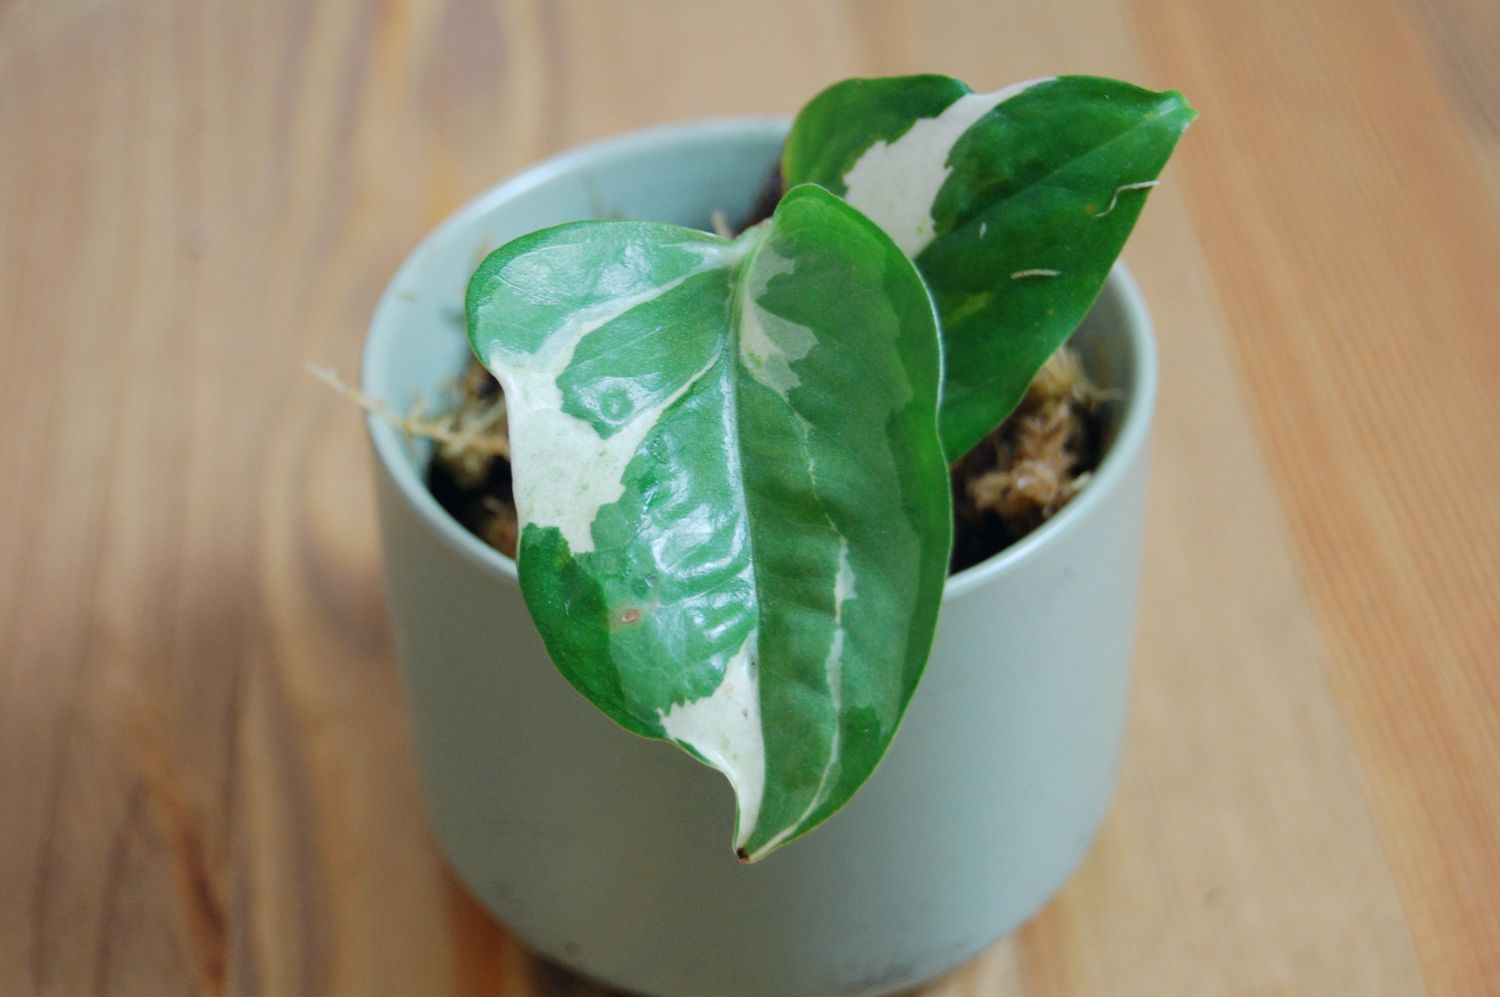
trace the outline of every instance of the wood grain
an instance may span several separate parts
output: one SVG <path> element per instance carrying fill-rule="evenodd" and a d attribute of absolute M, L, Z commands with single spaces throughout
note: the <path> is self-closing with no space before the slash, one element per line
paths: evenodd
<path fill-rule="evenodd" d="M 1490 185 L 1490 205 L 1500 203 L 1500 98 L 1500 61 L 1494 57 L 1500 50 L 1500 8 L 1493 4 L 1468 2 L 1437 4 L 1408 0 L 1407 6 L 1414 21 L 1425 37 L 1429 54 L 1446 86 L 1447 96 L 1472 144 Z"/>
<path fill-rule="evenodd" d="M 1153 4 L 1140 20 L 1152 55 L 1223 115 L 1203 131 L 1184 166 L 1185 185 L 1200 217 L 1210 264 L 1228 294 L 1230 326 L 1305 572 L 1332 654 L 1331 677 L 1369 770 L 1368 789 L 1431 983 L 1445 990 L 1470 993 L 1500 981 L 1500 844 L 1500 798 L 1484 790 L 1500 781 L 1500 676 L 1500 559 L 1500 452 L 1499 337 L 1500 220 L 1469 151 L 1459 120 L 1404 12 L 1391 3 L 1244 6 L 1207 20 L 1197 6 Z M 1189 54 L 1206 50 L 1247 53 L 1243 60 L 1203 62 Z M 1317 93 L 1318 116 L 1296 112 Z"/>
<path fill-rule="evenodd" d="M 525 164 L 576 142 L 644 124 L 710 114 L 792 110 L 821 85 L 847 75 L 943 69 L 984 88 L 1048 72 L 1096 72 L 1185 89 L 1203 111 L 1127 252 L 1158 320 L 1163 362 L 1138 674 L 1119 798 L 1095 850 L 1061 895 L 1028 926 L 926 994 L 1479 993 L 1500 989 L 1500 678 L 1500 515 L 1496 515 L 1500 193 L 1494 143 L 1493 10 L 1481 0 L 1399 7 L 1393 0 L 1198 5 L 1172 0 L 769 2 L 759 4 L 540 2 L 191 3 L 181 0 L 14 0 L 0 4 L 0 788 L 0 993 L 597 993 L 527 955 L 466 894 L 438 857 L 423 824 L 382 599 L 366 449 L 354 414 L 300 371 L 307 359 L 352 372 L 373 301 L 405 251 L 456 204 Z"/>

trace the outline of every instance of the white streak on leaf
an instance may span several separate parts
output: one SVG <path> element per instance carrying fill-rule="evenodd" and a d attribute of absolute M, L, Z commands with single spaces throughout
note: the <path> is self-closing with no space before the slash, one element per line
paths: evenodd
<path fill-rule="evenodd" d="M 505 394 L 511 433 L 516 508 L 521 523 L 559 529 L 574 556 L 593 550 L 592 523 L 600 509 L 624 495 L 624 471 L 662 415 L 712 367 L 712 361 L 669 396 L 639 412 L 607 438 L 602 438 L 591 423 L 564 412 L 559 378 L 572 361 L 577 346 L 590 332 L 670 291 L 692 277 L 712 269 L 732 266 L 744 251 L 744 245 L 692 244 L 684 247 L 701 252 L 703 264 L 669 282 L 581 312 L 552 332 L 534 355 L 508 351 L 496 346 L 484 360 L 500 381 Z"/>
<path fill-rule="evenodd" d="M 1117 206 L 1121 193 L 1129 191 L 1148 190 L 1161 184 L 1159 179 L 1124 184 L 1116 188 L 1106 209 L 1094 216 L 1096 219 L 1105 217 L 1113 212 Z"/>
<path fill-rule="evenodd" d="M 776 848 L 806 823 L 826 800 L 841 755 L 841 730 L 839 723 L 842 714 L 843 664 L 845 641 L 844 611 L 846 603 L 855 596 L 855 575 L 849 559 L 849 545 L 846 538 L 841 537 L 834 592 L 833 635 L 828 655 L 825 659 L 825 674 L 835 719 L 829 755 L 816 790 L 799 818 L 765 843 L 751 858 L 756 858 Z"/>
<path fill-rule="evenodd" d="M 794 260 L 778 255 L 767 245 L 762 247 L 752 263 L 748 281 L 741 300 L 739 331 L 739 352 L 742 365 L 758 381 L 786 398 L 789 391 L 800 384 L 800 379 L 790 365 L 803 359 L 817 343 L 817 336 L 811 329 L 780 317 L 760 307 L 759 303 L 772 279 L 779 275 L 793 273 Z"/>
<path fill-rule="evenodd" d="M 754 660 L 754 640 L 753 635 L 726 663 L 721 683 L 710 695 L 692 702 L 675 704 L 661 715 L 660 725 L 670 739 L 691 748 L 726 776 L 734 789 L 738 803 L 735 847 L 744 847 L 755 827 L 764 793 L 766 770 L 764 737 L 761 720 L 758 676 Z"/>
<path fill-rule="evenodd" d="M 952 169 L 947 160 L 954 146 L 967 131 L 996 106 L 1046 79 L 1021 82 L 988 94 L 965 94 L 936 116 L 917 120 L 908 131 L 891 142 L 880 141 L 868 147 L 843 178 L 847 191 L 845 199 L 881 226 L 907 255 L 913 258 L 933 240 L 935 231 L 930 209 Z"/>

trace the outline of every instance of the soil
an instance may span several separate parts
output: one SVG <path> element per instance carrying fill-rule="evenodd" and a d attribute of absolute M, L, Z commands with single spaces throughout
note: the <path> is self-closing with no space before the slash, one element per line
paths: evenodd
<path fill-rule="evenodd" d="M 993 556 L 1033 531 L 1058 511 L 1084 487 L 1100 459 L 1104 394 L 1089 382 L 1075 352 L 1065 344 L 1041 369 L 1015 413 L 951 468 L 956 533 L 950 570 L 957 572 Z M 473 534 L 508 556 L 515 557 L 517 532 L 503 394 L 497 381 L 476 361 L 466 370 L 460 382 L 457 405 L 435 419 L 425 417 L 413 434 L 435 439 L 435 452 L 428 471 L 428 486 L 439 503 Z M 759 193 L 754 208 L 740 230 L 768 216 L 782 196 L 780 171 L 772 171 Z"/>
<path fill-rule="evenodd" d="M 1089 381 L 1075 351 L 1065 344 L 1043 366 L 1014 413 L 951 468 L 955 523 L 954 546 L 949 570 L 956 572 L 987 559 L 1029 534 L 1067 504 L 1087 483 L 1101 458 L 1103 427 L 1101 408 L 1107 395 Z"/>
<path fill-rule="evenodd" d="M 428 470 L 427 484 L 434 497 L 461 525 L 485 542 L 510 557 L 515 557 L 518 534 L 518 518 L 514 503 L 507 426 L 504 415 L 504 400 L 498 381 L 474 359 L 460 380 L 458 405 L 447 415 L 455 428 L 489 426 L 489 437 L 506 435 L 503 455 L 494 447 L 487 451 L 457 441 L 437 442 Z"/>

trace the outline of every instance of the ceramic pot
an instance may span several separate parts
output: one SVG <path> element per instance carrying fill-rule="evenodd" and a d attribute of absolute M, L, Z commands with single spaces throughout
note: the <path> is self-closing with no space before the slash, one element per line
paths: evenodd
<path fill-rule="evenodd" d="M 383 422 L 370 421 L 390 606 L 428 814 L 441 847 L 470 891 L 520 939 L 547 957 L 610 985 L 649 994 L 762 994 L 886 993 L 926 980 L 968 959 L 1038 911 L 1081 861 L 1107 810 L 1121 743 L 1137 595 L 1148 435 L 1154 394 L 1154 356 L 1148 319 L 1132 279 L 1118 267 L 1075 340 L 1096 380 L 1123 394 L 1111 408 L 1107 456 L 1083 493 L 1027 540 L 949 579 L 931 660 L 889 754 L 861 792 L 824 826 L 751 867 L 737 863 L 730 848 L 734 803 L 726 780 L 672 746 L 627 734 L 577 694 L 552 667 L 523 606 L 514 564 L 470 535 L 437 505 L 423 483 L 424 453 Z M 459 312 L 468 276 L 485 251 L 540 227 L 586 217 L 632 217 L 706 227 L 713 209 L 743 216 L 777 156 L 787 121 L 742 118 L 636 132 L 554 158 L 487 192 L 449 218 L 408 257 L 379 301 L 364 354 L 363 387 L 398 409 L 436 395 L 468 357 Z"/>

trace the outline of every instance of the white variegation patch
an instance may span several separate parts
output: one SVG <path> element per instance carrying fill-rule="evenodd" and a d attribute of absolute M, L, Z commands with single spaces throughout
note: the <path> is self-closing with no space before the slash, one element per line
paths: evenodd
<path fill-rule="evenodd" d="M 846 603 L 855 596 L 855 575 L 849 557 L 849 545 L 846 538 L 841 537 L 834 593 L 833 636 L 825 663 L 825 676 L 835 717 L 841 716 L 843 711 L 843 659 L 846 641 L 844 614 Z M 833 729 L 829 757 L 824 767 L 817 789 L 797 821 L 785 828 L 767 842 L 752 858 L 757 858 L 777 848 L 802 826 L 826 800 L 841 754 L 841 729 L 836 721 Z"/>
<path fill-rule="evenodd" d="M 806 356 L 817 343 L 816 334 L 809 328 L 782 318 L 760 307 L 760 303 L 772 278 L 793 272 L 795 262 L 776 253 L 768 246 L 764 246 L 751 264 L 751 271 L 741 302 L 739 329 L 739 353 L 742 366 L 758 381 L 786 398 L 789 391 L 800 384 L 800 379 L 790 366 Z"/>
<path fill-rule="evenodd" d="M 669 282 L 579 313 L 551 333 L 534 355 L 495 349 L 483 360 L 502 384 L 510 426 L 515 500 L 520 524 L 558 528 L 574 556 L 594 549 L 591 526 L 599 510 L 623 496 L 625 469 L 663 413 L 708 372 L 711 362 L 668 397 L 638 413 L 605 439 L 591 423 L 563 411 L 563 398 L 558 379 L 571 363 L 578 345 L 590 332 L 676 288 L 686 280 L 711 269 L 732 267 L 746 250 L 746 244 L 693 243 L 683 246 L 702 255 L 703 264 Z"/>
<path fill-rule="evenodd" d="M 909 257 L 916 257 L 936 235 L 930 209 L 952 169 L 948 161 L 954 145 L 976 123 L 999 104 L 1052 77 L 1021 82 L 987 94 L 965 94 L 934 117 L 917 120 L 908 131 L 891 142 L 879 141 L 868 148 L 842 178 L 847 189 L 846 200 L 882 227 Z"/>
<path fill-rule="evenodd" d="M 753 635 L 726 663 L 721 683 L 709 696 L 687 703 L 675 704 L 660 716 L 661 727 L 670 739 L 691 748 L 727 776 L 739 801 L 735 846 L 740 849 L 747 843 L 757 823 L 765 786 L 766 770 L 765 747 L 760 708 L 759 681 L 754 659 L 754 639 Z"/>

